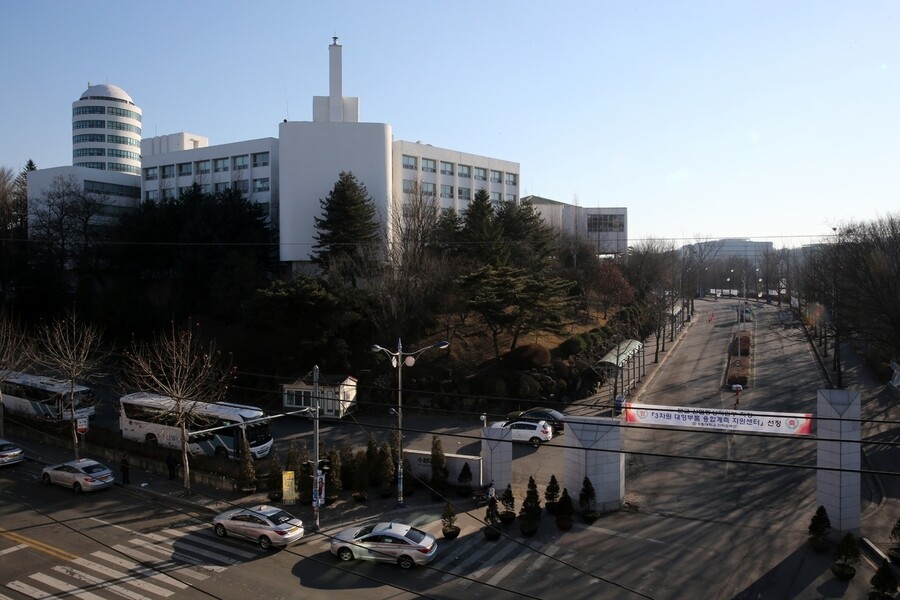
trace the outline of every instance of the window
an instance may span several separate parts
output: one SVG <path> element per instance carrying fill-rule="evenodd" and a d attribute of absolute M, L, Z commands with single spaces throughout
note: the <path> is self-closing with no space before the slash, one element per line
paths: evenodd
<path fill-rule="evenodd" d="M 441 161 L 440 165 L 441 169 L 441 174 L 450 175 L 454 175 L 453 163 Z"/>
<path fill-rule="evenodd" d="M 174 178 L 175 172 L 175 165 L 163 165 L 161 168 L 161 179 L 169 179 Z"/>
<path fill-rule="evenodd" d="M 135 146 L 139 148 L 141 143 L 139 139 L 131 138 L 126 136 L 122 136 L 110 134 L 107 137 L 107 143 Z"/>
<path fill-rule="evenodd" d="M 471 167 L 466 165 L 458 165 L 458 176 L 461 178 L 470 178 Z"/>
<path fill-rule="evenodd" d="M 104 128 L 106 123 L 104 120 L 81 120 L 73 122 L 73 129 L 92 128 Z"/>
<path fill-rule="evenodd" d="M 506 173 L 506 184 L 509 185 L 517 185 L 517 175 L 514 173 Z"/>
<path fill-rule="evenodd" d="M 253 179 L 253 193 L 268 192 L 270 189 L 270 182 L 269 178 L 262 178 L 258 179 Z"/>
<path fill-rule="evenodd" d="M 200 192 L 204 194 L 208 194 L 211 193 L 211 185 L 209 184 L 200 184 Z"/>
<path fill-rule="evenodd" d="M 189 193 L 192 188 L 192 186 L 182 186 L 180 187 L 179 188 L 179 197 L 184 196 Z"/>
<path fill-rule="evenodd" d="M 105 107 L 101 106 L 82 106 L 73 108 L 73 116 L 76 116 L 86 114 L 105 114 Z"/>
<path fill-rule="evenodd" d="M 495 204 L 500 202 L 501 200 L 501 193 L 499 192 L 491 192 L 490 195 L 490 201 Z"/>
<path fill-rule="evenodd" d="M 234 170 L 241 170 L 249 168 L 249 155 L 234 156 L 232 160 Z"/>
<path fill-rule="evenodd" d="M 119 158 L 123 158 L 137 161 L 141 161 L 141 155 L 138 153 L 122 150 L 110 148 L 107 153 L 107 156 Z"/>
<path fill-rule="evenodd" d="M 417 170 L 417 158 L 412 156 L 404 155 L 402 157 L 402 165 L 404 169 L 408 169 Z"/>
<path fill-rule="evenodd" d="M 502 183 L 502 177 L 503 173 L 499 171 L 493 170 L 491 170 L 491 176 L 490 181 L 493 183 Z"/>
<path fill-rule="evenodd" d="M 107 114 L 118 116 L 125 117 L 133 119 L 137 121 L 141 121 L 141 116 L 139 113 L 125 109 L 114 107 L 108 107 L 106 110 Z"/>
<path fill-rule="evenodd" d="M 197 161 L 197 174 L 210 174 L 210 160 Z"/>
<path fill-rule="evenodd" d="M 84 148 L 80 149 L 73 150 L 73 157 L 96 156 L 105 156 L 105 150 L 102 148 Z"/>
<path fill-rule="evenodd" d="M 154 201 L 158 200 L 158 191 L 156 190 L 146 190 L 144 196 L 144 200 L 149 201 Z"/>
<path fill-rule="evenodd" d="M 245 194 L 249 192 L 249 179 L 240 179 L 242 180 L 237 180 L 233 182 L 232 189 L 240 192 Z"/>
<path fill-rule="evenodd" d="M 214 172 L 227 172 L 229 169 L 228 162 L 228 158 L 220 158 L 213 161 Z"/>
<path fill-rule="evenodd" d="M 137 134 L 141 134 L 141 128 L 130 124 L 110 120 L 106 122 L 107 129 L 112 129 L 131 132 Z"/>
<path fill-rule="evenodd" d="M 436 187 L 434 183 L 423 182 L 421 185 L 422 194 L 426 196 L 434 196 L 436 192 Z"/>
<path fill-rule="evenodd" d="M 101 143 L 106 141 L 106 137 L 105 134 L 82 134 L 73 136 L 73 144 L 86 143 L 94 143 L 99 142 Z"/>
<path fill-rule="evenodd" d="M 515 202 L 516 200 L 516 195 L 514 194 L 509 193 L 507 194 L 506 195 L 506 201 L 511 202 Z"/>
<path fill-rule="evenodd" d="M 178 171 L 178 177 L 188 176 L 192 176 L 192 163 L 181 163 L 177 165 Z"/>
<path fill-rule="evenodd" d="M 131 173 L 136 175 L 140 175 L 141 173 L 140 167 L 132 165 L 123 164 L 117 163 L 108 163 L 107 169 L 111 171 Z M 96 167 L 99 168 L 104 168 L 102 167 Z"/>
<path fill-rule="evenodd" d="M 590 233 L 615 232 L 624 232 L 625 229 L 624 216 L 619 214 L 588 214 L 586 219 L 587 231 Z"/>
<path fill-rule="evenodd" d="M 254 168 L 258 167 L 269 166 L 269 152 L 262 152 L 260 153 L 254 153 L 252 156 L 252 163 Z"/>
<path fill-rule="evenodd" d="M 469 200 L 471 197 L 471 189 L 466 187 L 459 187 L 458 190 L 458 198 L 461 200 Z"/>
<path fill-rule="evenodd" d="M 215 184 L 214 189 L 215 193 L 227 191 L 229 188 L 229 183 L 227 182 L 219 182 Z"/>
<path fill-rule="evenodd" d="M 404 194 L 411 194 L 415 192 L 416 186 L 416 181 L 404 179 L 402 183 L 402 190 Z"/>
<path fill-rule="evenodd" d="M 163 200 L 171 199 L 175 199 L 175 188 L 165 188 L 161 190 L 161 195 Z"/>
<path fill-rule="evenodd" d="M 475 167 L 475 175 L 474 179 L 480 181 L 485 181 L 487 178 L 487 169 Z"/>
<path fill-rule="evenodd" d="M 441 198 L 454 198 L 453 191 L 453 186 L 449 185 L 441 185 Z"/>
<path fill-rule="evenodd" d="M 428 172 L 432 173 L 436 172 L 436 161 L 431 159 L 423 158 L 422 161 L 422 172 Z"/>
<path fill-rule="evenodd" d="M 102 162 L 77 162 L 72 166 L 78 166 L 95 169 L 106 170 L 106 164 Z"/>
<path fill-rule="evenodd" d="M 158 180 L 158 167 L 149 167 L 144 169 L 144 180 L 148 181 Z"/>

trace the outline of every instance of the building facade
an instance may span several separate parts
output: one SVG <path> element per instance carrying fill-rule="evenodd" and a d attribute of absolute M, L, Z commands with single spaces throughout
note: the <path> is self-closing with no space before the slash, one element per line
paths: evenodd
<path fill-rule="evenodd" d="M 139 175 L 141 166 L 141 129 L 142 111 L 125 91 L 113 84 L 89 85 L 88 89 L 72 104 L 73 166 Z"/>
<path fill-rule="evenodd" d="M 545 224 L 557 231 L 571 236 L 575 239 L 589 243 L 595 247 L 597 256 L 619 259 L 627 258 L 628 248 L 628 230 L 627 207 L 583 207 L 536 196 L 526 196 L 522 201 L 529 201 L 540 215 Z"/>

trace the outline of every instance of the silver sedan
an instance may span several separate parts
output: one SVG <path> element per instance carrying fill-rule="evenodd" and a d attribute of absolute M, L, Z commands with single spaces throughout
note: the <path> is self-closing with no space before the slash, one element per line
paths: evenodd
<path fill-rule="evenodd" d="M 81 459 L 70 462 L 45 467 L 42 472 L 42 480 L 48 484 L 55 484 L 70 488 L 77 494 L 83 491 L 92 491 L 112 486 L 114 482 L 114 476 L 111 470 L 99 462 L 89 459 Z"/>
<path fill-rule="evenodd" d="M 23 462 L 24 458 L 24 451 L 7 440 L 0 439 L 0 465 L 9 465 Z"/>
<path fill-rule="evenodd" d="M 433 560 L 437 551 L 437 543 L 434 537 L 412 526 L 395 522 L 385 522 L 350 528 L 342 531 L 332 538 L 330 552 L 343 561 L 357 559 L 390 562 L 394 562 L 404 569 L 408 569 L 417 564 L 426 564 Z"/>
<path fill-rule="evenodd" d="M 213 520 L 214 529 L 216 534 L 221 537 L 231 535 L 255 541 L 264 549 L 275 547 L 285 547 L 301 539 L 304 534 L 303 522 L 289 513 L 279 508 L 266 505 L 258 505 L 253 507 L 232 509 L 219 514 Z"/>

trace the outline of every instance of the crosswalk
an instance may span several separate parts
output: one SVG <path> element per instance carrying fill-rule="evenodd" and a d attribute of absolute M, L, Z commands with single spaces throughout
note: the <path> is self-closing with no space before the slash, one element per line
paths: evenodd
<path fill-rule="evenodd" d="M 150 533 L 139 532 L 96 519 L 99 523 L 127 531 L 122 542 L 109 547 L 3 584 L 8 589 L 28 598 L 50 600 L 76 597 L 87 600 L 155 600 L 181 596 L 189 588 L 233 566 L 259 558 L 268 553 L 254 545 L 217 538 L 207 522 L 186 522 Z M 475 584 L 499 586 L 510 577 L 519 579 L 539 576 L 552 566 L 554 558 L 569 558 L 558 543 L 529 541 L 517 536 L 496 541 L 488 541 L 476 527 L 465 528 L 461 537 L 453 541 L 440 539 L 440 522 L 422 515 L 421 519 L 410 519 L 411 523 L 437 536 L 440 545 L 438 555 L 428 569 L 421 569 L 420 574 L 435 584 L 457 586 L 461 591 Z M 318 555 L 330 560 L 328 535 L 309 534 L 296 550 L 305 555 Z M 352 568 L 385 568 L 367 563 L 355 563 Z M 338 578 L 347 576 L 343 569 L 333 569 L 333 576 Z M 6 599 L 0 587 L 0 600 Z"/>
<path fill-rule="evenodd" d="M 190 582 L 199 583 L 229 567 L 265 555 L 266 551 L 252 545 L 219 540 L 207 523 L 193 522 L 151 533 L 142 533 L 96 519 L 99 523 L 123 530 L 133 535 L 127 541 L 76 559 L 7 583 L 4 587 L 30 598 L 48 600 L 76 597 L 87 600 L 107 600 L 111 598 L 133 600 L 156 600 L 163 598 L 177 597 L 192 586 Z M 0 594 L 0 600 L 6 597 Z"/>

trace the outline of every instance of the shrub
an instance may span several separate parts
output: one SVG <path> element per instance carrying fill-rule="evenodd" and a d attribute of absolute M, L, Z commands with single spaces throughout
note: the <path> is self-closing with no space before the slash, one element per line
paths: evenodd
<path fill-rule="evenodd" d="M 840 540 L 837 547 L 837 562 L 851 566 L 855 566 L 859 564 L 861 560 L 861 553 L 858 546 L 857 541 L 853 533 L 847 532 Z"/>
<path fill-rule="evenodd" d="M 556 513 L 558 517 L 563 516 L 571 517 L 574 512 L 574 506 L 571 498 L 566 488 L 564 488 L 560 497 L 557 503 Z"/>
<path fill-rule="evenodd" d="M 446 484 L 449 473 L 445 457 L 440 439 L 437 435 L 433 435 L 432 439 L 431 456 L 431 469 L 432 473 L 431 480 L 432 494 L 435 495 L 443 496 L 446 490 Z"/>
<path fill-rule="evenodd" d="M 591 481 L 588 477 L 584 477 L 583 484 L 579 497 L 579 506 L 582 511 L 594 511 L 596 502 L 596 493 Z"/>
<path fill-rule="evenodd" d="M 897 588 L 897 580 L 890 565 L 886 559 L 883 559 L 876 572 L 870 580 L 872 591 L 876 594 L 880 594 L 886 598 L 892 598 Z"/>
<path fill-rule="evenodd" d="M 255 487 L 256 471 L 252 454 L 247 436 L 243 434 L 241 441 L 240 477 L 241 485 L 249 487 Z"/>
<path fill-rule="evenodd" d="M 348 440 L 345 439 L 340 448 L 339 455 L 341 464 L 340 479 L 342 489 L 347 490 L 352 490 L 356 464 L 354 458 L 354 454 L 353 449 Z"/>
<path fill-rule="evenodd" d="M 442 515 L 442 528 L 449 528 L 455 526 L 455 522 L 457 518 L 456 513 L 451 502 L 448 500 L 445 505 Z"/>
<path fill-rule="evenodd" d="M 278 453 L 273 449 L 271 456 L 269 467 L 269 471 L 267 479 L 267 486 L 270 493 L 278 493 L 282 492 L 282 483 L 283 479 L 282 474 L 282 469 Z"/>
<path fill-rule="evenodd" d="M 536 520 L 540 517 L 542 510 L 540 505 L 540 501 L 536 485 L 533 476 L 530 476 L 524 501 L 520 510 L 519 515 L 522 520 Z"/>
<path fill-rule="evenodd" d="M 484 520 L 485 524 L 489 526 L 497 526 L 500 522 L 500 517 L 496 498 L 491 498 L 488 502 Z"/>
<path fill-rule="evenodd" d="M 505 511 L 510 512 L 515 512 L 515 497 L 510 484 L 508 484 L 506 488 L 503 492 L 500 497 L 500 501 Z"/>
<path fill-rule="evenodd" d="M 823 505 L 820 505 L 811 520 L 808 528 L 809 536 L 816 538 L 823 538 L 827 536 L 831 528 L 830 520 L 827 514 L 827 511 Z"/>

